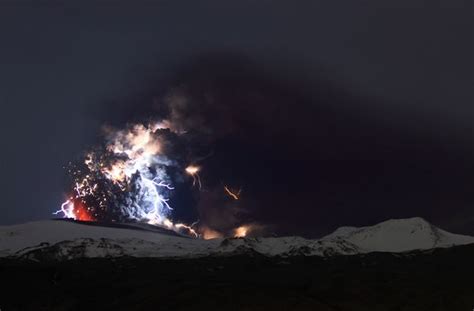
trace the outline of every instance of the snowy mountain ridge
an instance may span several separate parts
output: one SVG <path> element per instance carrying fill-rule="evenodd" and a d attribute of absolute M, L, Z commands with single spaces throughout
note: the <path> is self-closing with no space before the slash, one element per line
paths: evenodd
<path fill-rule="evenodd" d="M 182 258 L 212 256 L 228 256 L 245 253 L 256 253 L 268 256 L 280 256 L 285 257 L 298 255 L 317 256 L 350 255 L 374 252 L 403 252 L 474 243 L 474 237 L 453 234 L 437 228 L 421 218 L 389 220 L 369 227 L 341 227 L 329 235 L 317 240 L 298 237 L 235 238 L 205 240 L 188 238 L 161 230 L 145 230 L 128 226 L 120 226 L 108 227 L 53 220 L 34 222 L 17 225 L 0 227 L 0 257 L 13 257 L 35 259 L 63 260 L 86 257 L 120 257 L 124 256 L 141 257 Z"/>
<path fill-rule="evenodd" d="M 452 246 L 473 243 L 474 237 L 453 234 L 436 227 L 420 217 L 405 219 L 391 219 L 372 226 L 356 228 L 357 227 L 341 227 L 331 234 L 323 238 L 324 241 L 332 241 L 343 240 L 354 244 L 359 247 L 361 252 L 370 252 L 374 251 L 385 252 L 403 252 L 418 249 L 422 250 L 443 247 L 450 247 Z"/>

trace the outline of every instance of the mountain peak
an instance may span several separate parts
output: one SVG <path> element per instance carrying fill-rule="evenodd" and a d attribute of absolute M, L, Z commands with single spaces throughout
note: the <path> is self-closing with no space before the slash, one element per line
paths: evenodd
<path fill-rule="evenodd" d="M 391 219 L 372 226 L 360 227 L 342 227 L 322 239 L 326 241 L 345 240 L 358 246 L 363 251 L 368 252 L 372 251 L 395 252 L 401 252 L 419 249 L 421 250 L 463 244 L 474 243 L 474 237 L 453 234 L 440 229 L 431 224 L 420 216 L 406 219 Z"/>

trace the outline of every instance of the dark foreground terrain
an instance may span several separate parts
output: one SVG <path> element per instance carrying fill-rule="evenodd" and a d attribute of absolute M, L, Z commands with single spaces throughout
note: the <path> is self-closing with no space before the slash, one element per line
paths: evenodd
<path fill-rule="evenodd" d="M 17 310 L 271 310 L 428 310 L 474 310 L 474 246 L 463 246 L 429 252 L 398 255 L 375 253 L 363 256 L 344 256 L 325 259 L 314 257 L 297 257 L 290 259 L 268 258 L 253 254 L 232 257 L 174 260 L 119 258 L 121 259 L 85 259 L 62 262 L 31 262 L 8 259 L 0 260 L 0 278 L 2 286 L 0 294 L 0 307 L 2 311 Z"/>

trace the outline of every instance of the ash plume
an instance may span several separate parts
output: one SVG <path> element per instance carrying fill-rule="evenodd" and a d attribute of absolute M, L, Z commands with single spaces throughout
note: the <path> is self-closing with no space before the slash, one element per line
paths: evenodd
<path fill-rule="evenodd" d="M 86 152 L 84 156 L 69 167 L 71 181 L 67 200 L 59 212 L 68 217 L 90 220 L 120 222 L 135 221 L 156 224 L 193 235 L 210 236 L 240 236 L 244 233 L 268 233 L 272 227 L 272 212 L 267 213 L 265 205 L 274 205 L 275 193 L 283 193 L 292 181 L 275 178 L 278 173 L 275 169 L 285 172 L 292 166 L 285 167 L 276 162 L 281 156 L 279 146 L 291 147 L 295 142 L 291 133 L 304 133 L 306 124 L 310 122 L 305 115 L 309 115 L 302 94 L 263 74 L 245 60 L 231 66 L 223 65 L 218 57 L 211 62 L 201 60 L 178 74 L 164 93 L 153 95 L 135 105 L 141 116 L 125 113 L 124 126 L 104 126 L 103 131 L 103 142 L 98 146 Z M 253 178 L 256 170 L 260 177 Z M 287 108 L 290 102 L 293 109 Z"/>

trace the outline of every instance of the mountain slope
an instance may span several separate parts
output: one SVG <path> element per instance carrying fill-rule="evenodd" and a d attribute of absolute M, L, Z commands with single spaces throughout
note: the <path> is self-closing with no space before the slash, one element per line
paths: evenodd
<path fill-rule="evenodd" d="M 357 246 L 361 252 L 371 252 L 375 251 L 384 252 L 401 252 L 420 249 L 420 250 L 459 245 L 474 243 L 474 237 L 454 234 L 447 232 L 436 227 L 419 217 L 405 219 L 393 219 L 371 226 L 358 228 L 354 227 L 341 227 L 331 234 L 321 239 L 328 242 L 344 241 L 349 242 Z"/>
<path fill-rule="evenodd" d="M 81 248 L 81 244 L 88 249 L 83 251 L 86 257 L 102 257 L 106 255 L 114 255 L 106 250 L 113 249 L 121 255 L 125 255 L 141 257 L 162 257 L 193 256 L 205 255 L 209 253 L 209 247 L 213 247 L 216 242 L 188 238 L 180 236 L 130 227 L 126 228 L 108 227 L 84 224 L 66 221 L 50 220 L 22 224 L 18 225 L 0 227 L 0 256 L 22 256 L 35 250 L 48 248 L 55 251 L 62 258 L 67 256 L 68 250 Z M 73 250 L 71 255 L 75 254 Z"/>
<path fill-rule="evenodd" d="M 0 257 L 16 257 L 40 260 L 63 260 L 86 257 L 123 257 L 121 256 L 176 258 L 214 256 L 229 256 L 256 253 L 268 256 L 319 256 L 350 255 L 373 252 L 403 252 L 474 243 L 474 237 L 453 234 L 437 228 L 420 218 L 389 220 L 373 226 L 360 228 L 350 227 L 342 227 L 322 239 L 314 240 L 295 237 L 251 238 L 202 240 L 181 236 L 163 229 L 136 225 L 122 225 L 104 226 L 56 220 L 34 222 L 18 225 L 0 227 Z"/>

